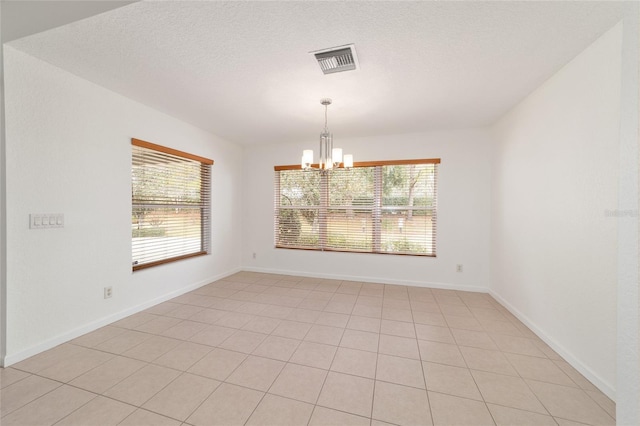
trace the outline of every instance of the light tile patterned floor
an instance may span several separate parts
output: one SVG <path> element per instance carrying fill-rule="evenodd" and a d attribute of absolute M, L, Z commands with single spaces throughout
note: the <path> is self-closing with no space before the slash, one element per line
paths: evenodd
<path fill-rule="evenodd" d="M 613 425 L 616 405 L 487 294 L 242 272 L 131 316 L 1 371 L 1 425 L 268 425 Z"/>

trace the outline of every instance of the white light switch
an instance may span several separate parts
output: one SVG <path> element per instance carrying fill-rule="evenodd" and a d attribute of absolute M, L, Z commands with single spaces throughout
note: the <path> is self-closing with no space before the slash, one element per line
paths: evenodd
<path fill-rule="evenodd" d="M 64 214 L 30 214 L 30 223 L 29 225 L 30 229 L 60 228 L 64 228 Z"/>

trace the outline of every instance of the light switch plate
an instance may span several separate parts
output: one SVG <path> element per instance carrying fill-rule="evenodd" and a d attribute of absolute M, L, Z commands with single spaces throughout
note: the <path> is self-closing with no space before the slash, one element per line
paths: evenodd
<path fill-rule="evenodd" d="M 32 229 L 59 228 L 64 228 L 64 214 L 57 213 L 55 214 L 30 214 L 29 223 L 29 228 Z"/>

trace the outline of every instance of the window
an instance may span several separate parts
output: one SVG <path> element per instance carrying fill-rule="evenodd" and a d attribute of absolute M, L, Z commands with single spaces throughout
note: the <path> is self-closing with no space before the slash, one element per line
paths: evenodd
<path fill-rule="evenodd" d="M 352 169 L 334 169 L 325 175 L 317 171 L 302 171 L 299 166 L 275 166 L 275 247 L 282 248 L 436 256 L 437 190 L 437 169 L 440 159 L 425 159 L 362 163 L 356 163 Z"/>
<path fill-rule="evenodd" d="M 136 139 L 132 139 L 132 262 L 134 271 L 140 269 L 208 253 L 210 244 L 210 169 L 214 161 Z"/>

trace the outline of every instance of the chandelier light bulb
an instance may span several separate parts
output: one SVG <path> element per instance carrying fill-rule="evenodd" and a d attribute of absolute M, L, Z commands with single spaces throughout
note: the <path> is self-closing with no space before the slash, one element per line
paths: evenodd
<path fill-rule="evenodd" d="M 342 149 L 340 148 L 333 148 L 332 153 L 332 159 L 334 164 L 338 164 L 342 163 L 343 154 L 342 153 Z"/>
<path fill-rule="evenodd" d="M 349 154 L 345 154 L 344 157 L 343 162 L 344 160 L 343 167 L 346 168 L 352 168 L 353 166 L 353 155 Z"/>
<path fill-rule="evenodd" d="M 313 150 L 305 150 L 304 149 L 301 163 L 301 167 L 304 169 L 309 169 L 313 163 Z"/>

